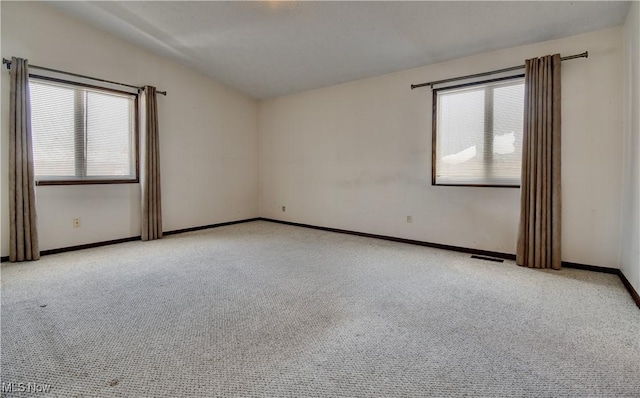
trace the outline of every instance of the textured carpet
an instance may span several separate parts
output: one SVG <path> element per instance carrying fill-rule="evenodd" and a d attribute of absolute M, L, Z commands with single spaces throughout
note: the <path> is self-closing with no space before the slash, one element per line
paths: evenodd
<path fill-rule="evenodd" d="M 513 262 L 497 263 L 470 259 L 467 254 L 257 221 L 192 233 L 170 236 L 160 241 L 128 243 L 43 257 L 39 262 L 2 266 L 1 319 L 1 382 L 52 386 L 49 393 L 5 393 L 1 396 L 141 397 L 284 396 L 369 397 L 373 396 L 588 397 L 640 396 L 640 313 L 617 276 L 577 270 L 539 271 L 516 267 Z"/>

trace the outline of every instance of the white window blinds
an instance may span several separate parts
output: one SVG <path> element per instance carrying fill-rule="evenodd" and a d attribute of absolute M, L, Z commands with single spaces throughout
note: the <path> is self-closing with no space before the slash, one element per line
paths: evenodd
<path fill-rule="evenodd" d="M 435 138 L 435 161 L 434 184 L 439 185 L 460 185 L 515 186 L 520 185 L 524 99 L 524 80 L 520 78 L 503 81 L 479 83 L 462 87 L 435 90 L 436 111 Z"/>
<path fill-rule="evenodd" d="M 31 77 L 30 83 L 32 126 L 35 176 L 39 183 L 46 182 L 94 182 L 133 181 L 137 180 L 136 133 L 136 95 L 92 88 L 79 85 L 56 82 Z"/>

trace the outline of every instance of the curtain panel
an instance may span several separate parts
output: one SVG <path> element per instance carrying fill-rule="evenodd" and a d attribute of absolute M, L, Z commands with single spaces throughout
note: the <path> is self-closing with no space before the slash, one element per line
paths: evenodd
<path fill-rule="evenodd" d="M 160 164 L 158 122 L 157 101 L 156 87 L 150 86 L 145 86 L 144 91 L 142 108 L 144 113 L 143 117 L 144 123 L 142 138 L 142 152 L 141 195 L 142 196 L 141 239 L 145 241 L 162 238 L 162 220 L 161 197 Z"/>
<path fill-rule="evenodd" d="M 521 191 L 521 208 L 516 261 L 518 265 L 536 268 L 547 268 L 560 269 L 561 265 L 561 106 L 561 59 L 559 54 L 526 60 L 525 66 L 525 99 Z"/>
<path fill-rule="evenodd" d="M 9 163 L 9 191 L 10 245 L 9 257 L 11 262 L 30 260 L 38 260 L 40 256 L 38 240 L 34 169 L 31 121 L 30 97 L 28 81 L 28 62 L 24 59 L 12 57 L 11 63 L 10 80 Z"/>

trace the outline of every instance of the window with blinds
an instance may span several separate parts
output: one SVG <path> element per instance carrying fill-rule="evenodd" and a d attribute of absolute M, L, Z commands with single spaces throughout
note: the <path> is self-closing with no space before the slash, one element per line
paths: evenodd
<path fill-rule="evenodd" d="M 524 100 L 524 79 L 520 77 L 505 79 L 499 79 L 434 90 L 434 121 L 433 142 L 434 148 L 433 185 L 509 186 L 516 187 L 520 186 Z"/>
<path fill-rule="evenodd" d="M 137 182 L 137 128 L 136 95 L 107 89 L 91 88 L 77 84 L 34 78 L 30 78 L 31 112 L 35 177 L 39 185 L 52 184 Z"/>

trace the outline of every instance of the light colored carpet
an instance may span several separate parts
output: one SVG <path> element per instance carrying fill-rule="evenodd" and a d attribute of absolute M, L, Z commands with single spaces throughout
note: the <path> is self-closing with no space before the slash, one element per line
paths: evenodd
<path fill-rule="evenodd" d="M 44 257 L 36 263 L 2 265 L 1 348 L 1 382 L 51 384 L 50 396 L 97 397 L 328 396 L 332 397 L 411 396 L 463 397 L 589 397 L 640 396 L 640 313 L 617 276 L 577 270 L 535 271 L 515 266 L 513 262 L 497 263 L 469 259 L 469 255 L 403 244 L 258 221 L 169 237 L 161 241 L 129 243 Z M 26 394 L 4 393 L 8 397 Z"/>

